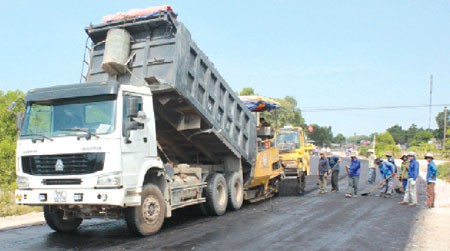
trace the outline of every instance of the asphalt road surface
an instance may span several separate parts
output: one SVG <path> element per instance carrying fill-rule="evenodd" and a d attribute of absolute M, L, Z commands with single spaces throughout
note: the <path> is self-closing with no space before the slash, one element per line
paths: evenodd
<path fill-rule="evenodd" d="M 279 196 L 256 204 L 246 204 L 241 210 L 227 213 L 220 217 L 202 217 L 195 208 L 184 209 L 177 212 L 174 218 L 167 219 L 161 231 L 153 236 L 141 238 L 133 237 L 129 234 L 124 221 L 86 220 L 77 232 L 69 234 L 54 233 L 46 224 L 36 226 L 0 231 L 0 250 L 59 250 L 63 249 L 82 250 L 206 250 L 404 250 L 410 237 L 412 226 L 417 219 L 419 208 L 402 207 L 397 204 L 401 197 L 395 197 L 387 199 L 371 195 L 366 197 L 348 198 L 344 196 L 347 185 L 347 179 L 344 168 L 341 168 L 340 192 L 317 195 L 317 176 L 307 176 L 307 192 L 305 196 L 295 196 L 295 180 L 288 180 L 281 185 L 282 190 Z M 359 185 L 362 191 L 368 191 L 371 187 L 366 184 L 367 170 L 367 161 L 362 160 L 362 173 Z M 312 158 L 312 173 L 317 173 L 317 158 Z M 343 159 L 343 166 L 349 163 L 349 159 Z"/>

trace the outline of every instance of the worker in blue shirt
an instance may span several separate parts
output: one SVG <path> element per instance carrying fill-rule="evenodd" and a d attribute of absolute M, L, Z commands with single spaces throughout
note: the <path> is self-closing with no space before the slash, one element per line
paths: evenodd
<path fill-rule="evenodd" d="M 393 164 L 394 168 L 394 172 L 396 175 L 397 171 L 397 167 L 395 161 L 395 159 L 393 157 L 391 152 L 389 151 L 388 150 L 385 154 L 387 161 Z"/>
<path fill-rule="evenodd" d="M 407 185 L 403 201 L 399 203 L 405 205 L 413 206 L 417 206 L 417 179 L 419 172 L 419 164 L 415 157 L 415 153 L 413 152 L 409 152 L 408 154 L 409 162 L 410 160 L 408 171 L 408 178 Z M 410 202 L 411 199 L 411 204 Z"/>
<path fill-rule="evenodd" d="M 428 163 L 427 170 L 427 175 L 426 179 L 427 183 L 427 207 L 430 208 L 434 208 L 435 192 L 435 188 L 437 173 L 437 168 L 433 160 L 434 158 L 433 154 L 431 153 L 426 153 L 425 158 L 426 159 Z"/>
<path fill-rule="evenodd" d="M 385 182 L 381 190 L 380 196 L 385 196 L 383 197 L 387 198 L 391 197 L 394 185 L 394 179 L 393 181 L 394 171 L 394 165 L 391 163 L 387 161 L 383 161 L 382 159 L 378 158 L 375 161 L 378 166 L 383 178 Z"/>
<path fill-rule="evenodd" d="M 356 152 L 352 152 L 350 155 L 351 159 L 351 162 L 350 167 L 346 166 L 346 170 L 348 174 L 349 182 L 348 191 L 345 196 L 349 198 L 353 197 L 357 197 L 358 185 L 360 174 L 360 167 L 361 169 L 360 161 L 356 156 Z"/>

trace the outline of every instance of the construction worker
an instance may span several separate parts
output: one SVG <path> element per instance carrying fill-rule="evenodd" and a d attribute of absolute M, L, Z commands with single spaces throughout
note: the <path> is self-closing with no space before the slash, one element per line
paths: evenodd
<path fill-rule="evenodd" d="M 404 197 L 403 201 L 399 203 L 405 205 L 413 206 L 417 206 L 417 179 L 419 172 L 419 164 L 415 157 L 415 153 L 413 152 L 409 152 L 408 155 L 409 160 L 408 175 L 408 180 Z M 411 203 L 409 203 L 410 201 L 411 199 Z"/>
<path fill-rule="evenodd" d="M 358 184 L 360 175 L 360 170 L 361 164 L 360 166 L 360 161 L 356 156 L 356 152 L 352 152 L 350 155 L 351 159 L 351 162 L 350 167 L 346 166 L 346 170 L 348 174 L 349 179 L 349 183 L 348 190 L 345 196 L 349 198 L 353 197 L 357 197 L 358 188 Z"/>
<path fill-rule="evenodd" d="M 383 178 L 385 181 L 383 186 L 381 190 L 380 197 L 390 198 L 391 197 L 394 186 L 394 182 L 393 178 L 394 174 L 394 168 L 393 164 L 387 161 L 384 161 L 380 158 L 376 158 L 375 162 L 378 166 Z"/>
<path fill-rule="evenodd" d="M 329 162 L 329 164 L 331 168 L 330 173 L 331 171 L 331 183 L 332 187 L 331 192 L 335 192 L 339 191 L 339 186 L 338 182 L 340 167 L 341 158 L 338 156 L 333 156 L 328 158 Z"/>
<path fill-rule="evenodd" d="M 320 154 L 319 164 L 318 166 L 319 186 L 319 194 L 321 194 L 326 193 L 327 177 L 330 167 L 328 160 L 325 155 L 326 155 L 325 151 L 321 151 Z"/>
<path fill-rule="evenodd" d="M 368 175 L 368 183 L 370 184 L 374 184 L 376 179 L 375 162 L 376 157 L 375 156 L 374 151 L 373 149 L 369 149 L 367 150 L 368 158 L 368 168 L 369 166 Z"/>
<path fill-rule="evenodd" d="M 271 126 L 270 123 L 265 120 L 265 118 L 261 117 L 259 120 L 259 126 L 262 127 L 269 127 Z"/>
<path fill-rule="evenodd" d="M 404 152 L 401 158 L 402 162 L 401 166 L 400 173 L 398 176 L 399 180 L 402 184 L 403 188 L 403 194 L 406 190 L 407 182 L 408 178 L 407 171 L 408 173 L 409 162 L 408 157 L 406 152 Z"/>
<path fill-rule="evenodd" d="M 425 158 L 426 159 L 428 163 L 427 170 L 427 175 L 426 179 L 427 183 L 427 207 L 430 208 L 434 208 L 435 192 L 435 188 L 437 173 L 437 168 L 434 162 L 434 157 L 432 153 L 426 153 Z"/>
<path fill-rule="evenodd" d="M 386 151 L 385 154 L 386 157 L 388 162 L 392 163 L 394 166 L 394 174 L 398 173 L 397 172 L 397 167 L 395 161 L 395 160 L 392 155 L 390 151 Z"/>

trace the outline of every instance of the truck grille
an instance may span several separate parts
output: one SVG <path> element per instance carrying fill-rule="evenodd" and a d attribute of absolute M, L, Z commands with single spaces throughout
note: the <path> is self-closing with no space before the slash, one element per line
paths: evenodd
<path fill-rule="evenodd" d="M 25 156 L 21 158 L 23 172 L 33 175 L 76 175 L 93 173 L 102 170 L 104 165 L 105 153 L 81 153 L 77 154 L 50 155 L 32 156 Z"/>
<path fill-rule="evenodd" d="M 41 182 L 45 185 L 79 185 L 82 183 L 81 179 L 45 179 Z"/>

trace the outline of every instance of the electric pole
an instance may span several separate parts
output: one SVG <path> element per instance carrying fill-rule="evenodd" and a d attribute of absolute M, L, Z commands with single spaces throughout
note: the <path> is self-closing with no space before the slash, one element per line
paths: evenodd
<path fill-rule="evenodd" d="M 445 144 L 446 142 L 446 138 L 447 134 L 446 136 L 447 130 L 447 119 L 448 121 L 447 112 L 447 108 L 445 105 L 444 110 L 444 129 L 443 144 L 443 149 L 445 152 L 446 148 Z"/>
<path fill-rule="evenodd" d="M 432 96 L 433 80 L 433 75 L 430 75 L 430 94 L 429 109 L 429 123 L 428 127 L 429 131 L 431 127 L 431 116 L 432 100 Z"/>

